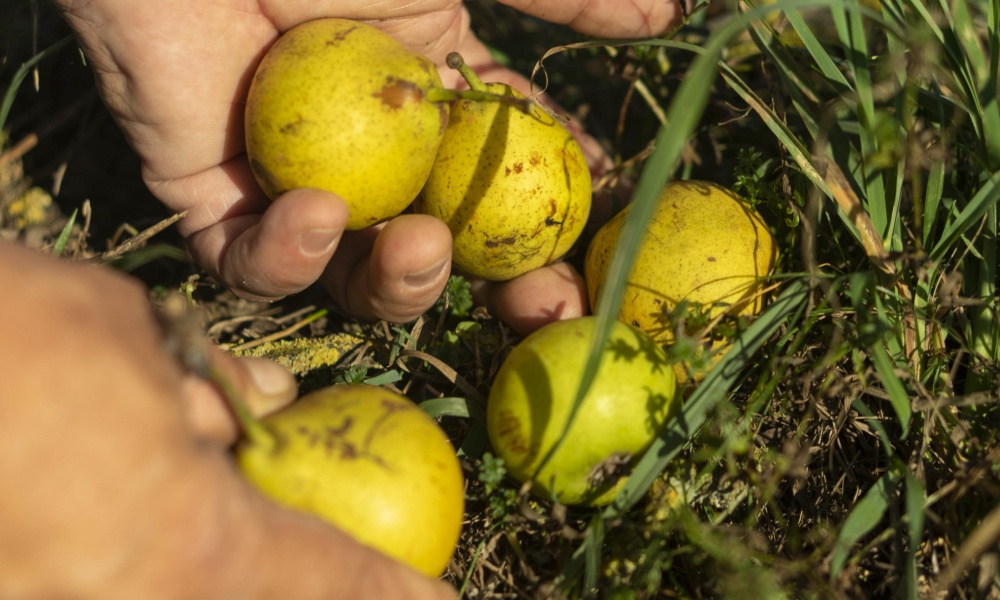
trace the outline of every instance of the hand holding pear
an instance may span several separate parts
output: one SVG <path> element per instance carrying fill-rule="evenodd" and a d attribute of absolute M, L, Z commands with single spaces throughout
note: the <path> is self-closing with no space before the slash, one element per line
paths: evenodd
<path fill-rule="evenodd" d="M 254 486 L 281 505 L 319 517 L 352 535 L 358 540 L 432 577 L 442 575 L 457 545 L 464 517 L 464 478 L 454 449 L 439 425 L 409 399 L 387 389 L 364 384 L 329 386 L 306 395 L 291 405 L 258 421 L 241 409 L 237 399 L 230 399 L 246 435 L 235 451 L 240 470 Z"/>
<path fill-rule="evenodd" d="M 341 196 L 351 209 L 347 229 L 361 229 L 397 215 L 410 204 L 425 182 L 448 121 L 448 90 L 444 90 L 434 64 L 370 25 L 347 19 L 326 18 L 303 23 L 284 33 L 266 53 L 255 73 L 249 92 L 245 115 L 246 148 L 251 167 L 261 188 L 271 199 L 293 188 L 308 187 L 331 191 Z"/>

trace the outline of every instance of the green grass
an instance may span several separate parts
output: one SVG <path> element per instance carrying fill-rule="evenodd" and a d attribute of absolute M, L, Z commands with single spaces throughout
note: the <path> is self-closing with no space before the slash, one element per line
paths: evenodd
<path fill-rule="evenodd" d="M 970 595 L 996 594 L 1000 582 L 987 554 L 996 555 L 1000 530 L 986 513 L 996 492 L 998 353 L 996 211 L 1000 131 L 997 98 L 999 3 L 884 2 L 881 8 L 843 0 L 800 1 L 736 7 L 709 32 L 641 42 L 581 42 L 547 54 L 606 45 L 667 49 L 670 67 L 684 73 L 652 112 L 666 117 L 639 177 L 632 210 L 612 265 L 599 315 L 605 325 L 617 314 L 625 277 L 658 193 L 671 179 L 685 175 L 681 159 L 714 124 L 704 110 L 715 96 L 748 109 L 724 140 L 731 149 L 766 131 L 774 140 L 764 168 L 740 180 L 743 187 L 786 202 L 777 212 L 793 215 L 780 290 L 768 310 L 733 341 L 736 351 L 726 355 L 687 399 L 683 412 L 638 463 L 616 502 L 591 520 L 557 579 L 563 594 L 625 597 L 714 595 L 745 597 L 747 582 L 757 582 L 760 597 L 863 595 L 921 597 L 934 590 Z M 698 455 L 707 456 L 701 475 L 723 470 L 749 487 L 720 517 L 698 500 L 680 503 L 652 531 L 644 525 L 654 484 L 680 485 L 677 476 Z M 784 428 L 789 438 L 783 448 L 768 447 L 755 434 L 766 425 Z M 616 534 L 622 528 L 627 536 L 661 536 L 619 557 Z M 793 527 L 786 496 L 799 486 L 812 490 Z M 675 561 L 719 577 L 713 581 L 665 575 Z M 863 451 L 845 448 L 844 425 L 853 421 L 868 438 Z M 766 482 L 752 471 L 773 460 L 790 471 Z M 712 437 L 721 406 L 730 403 L 724 418 L 737 420 L 724 437 Z M 970 483 L 960 475 L 969 463 L 993 473 Z M 963 508 L 936 509 L 952 487 L 964 489 L 952 498 Z M 625 577 L 607 569 L 630 559 L 634 573 Z M 962 541 L 975 531 L 979 552 L 962 552 Z M 805 447 L 808 453 L 828 452 L 824 464 L 795 455 Z M 942 570 L 939 562 L 954 553 L 966 564 Z M 788 464 L 805 460 L 807 465 L 795 478 Z M 948 522 L 947 513 L 963 515 L 962 522 Z M 739 543 L 721 548 L 735 532 Z M 757 549 L 745 541 L 761 535 Z M 762 361 L 760 346 L 771 344 Z"/>
<path fill-rule="evenodd" d="M 1000 511 L 1000 323 L 997 294 L 997 204 L 1000 199 L 1000 0 L 779 0 L 758 5 L 717 0 L 694 10 L 683 27 L 659 40 L 590 40 L 489 2 L 467 3 L 479 33 L 510 66 L 528 74 L 542 57 L 550 95 L 581 118 L 638 185 L 599 313 L 604 332 L 616 313 L 628 267 L 660 189 L 676 178 L 702 178 L 733 187 L 757 204 L 781 246 L 781 269 L 765 312 L 732 334 L 733 347 L 686 396 L 683 412 L 635 464 L 629 483 L 610 507 L 598 510 L 561 507 L 522 495 L 485 440 L 484 405 L 492 378 L 516 337 L 471 304 L 466 284 L 455 278 L 439 305 L 413 323 L 398 327 L 319 319 L 295 334 L 309 337 L 347 329 L 369 342 L 328 372 L 310 375 L 306 382 L 367 381 L 404 391 L 441 421 L 459 448 L 469 479 L 468 522 L 449 579 L 469 598 L 593 597 L 604 598 L 922 598 L 949 590 L 955 598 L 1000 598 Z M 9 139 L 16 141 L 45 124 L 52 115 L 33 113 L 24 81 L 41 68 L 39 95 L 58 88 L 45 65 L 72 60 L 72 47 L 39 52 L 11 41 L 0 77 L 0 117 L 16 124 Z M 287 326 L 279 314 L 317 314 L 310 295 L 263 309 L 245 308 L 207 284 L 187 294 L 219 317 L 256 326 L 212 329 L 219 341 L 235 342 Z M 46 234 L 59 253 L 78 253 L 79 219 L 65 219 Z M 182 287 L 190 272 L 144 271 L 158 289 Z M 50 161 L 44 144 L 23 159 L 37 175 Z M 112 191 L 92 188 L 94 212 Z M 54 194 L 67 215 L 78 207 Z M 154 253 L 135 261 L 164 262 Z"/>

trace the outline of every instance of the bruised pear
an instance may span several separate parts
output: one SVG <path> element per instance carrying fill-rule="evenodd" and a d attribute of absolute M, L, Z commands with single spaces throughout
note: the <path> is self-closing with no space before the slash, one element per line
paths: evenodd
<path fill-rule="evenodd" d="M 434 578 L 443 573 L 457 545 L 464 517 L 464 478 L 453 446 L 439 425 L 409 399 L 390 390 L 366 384 L 333 385 L 313 392 L 287 407 L 258 421 L 240 410 L 241 422 L 247 435 L 235 450 L 238 464 L 245 477 L 262 492 L 284 506 L 320 517 L 364 543 Z"/>
<path fill-rule="evenodd" d="M 591 176 L 581 148 L 570 132 L 553 116 L 506 84 L 481 82 L 455 55 L 450 55 L 449 65 L 460 70 L 472 89 L 508 98 L 510 102 L 470 99 L 459 100 L 452 105 L 449 123 L 424 188 L 414 205 L 416 210 L 442 219 L 453 234 L 453 263 L 467 274 L 500 282 L 556 261 L 567 252 L 583 231 L 591 205 Z"/>
<path fill-rule="evenodd" d="M 343 198 L 350 208 L 347 229 L 364 228 L 397 215 L 410 204 L 426 180 L 448 120 L 447 95 L 434 64 L 374 27 L 353 20 L 326 18 L 303 23 L 285 32 L 266 53 L 252 78 L 245 111 L 246 148 L 252 171 L 261 187 L 271 199 L 293 188 L 308 187 L 331 191 Z"/>

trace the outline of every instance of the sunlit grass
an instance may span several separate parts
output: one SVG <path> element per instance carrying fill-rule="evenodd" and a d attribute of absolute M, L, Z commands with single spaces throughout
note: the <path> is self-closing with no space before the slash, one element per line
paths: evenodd
<path fill-rule="evenodd" d="M 644 45 L 670 48 L 672 58 L 689 52 L 681 84 L 666 101 L 666 121 L 642 170 L 624 240 L 616 254 L 599 315 L 608 320 L 616 314 L 627 271 L 658 191 L 679 172 L 680 156 L 704 122 L 702 109 L 721 80 L 752 114 L 772 135 L 781 155 L 769 158 L 770 171 L 758 172 L 758 185 L 785 192 L 787 211 L 804 217 L 795 233 L 801 258 L 785 262 L 790 269 L 772 306 L 733 342 L 741 350 L 726 356 L 688 398 L 683 413 L 637 465 L 619 499 L 595 522 L 564 572 L 566 587 L 576 593 L 602 589 L 602 547 L 614 547 L 609 524 L 630 518 L 652 485 L 674 471 L 681 451 L 697 451 L 720 402 L 735 401 L 747 409 L 744 420 L 787 420 L 786 383 L 748 365 L 761 345 L 782 336 L 767 364 L 786 377 L 817 381 L 814 391 L 838 398 L 873 437 L 861 474 L 835 473 L 861 465 L 835 461 L 819 466 L 827 477 L 855 479 L 838 512 L 814 515 L 811 545 L 821 556 L 786 556 L 791 562 L 817 560 L 828 581 L 796 589 L 797 577 L 777 576 L 791 598 L 801 593 L 837 593 L 851 589 L 887 593 L 878 582 L 858 570 L 871 570 L 875 553 L 892 562 L 888 575 L 911 598 L 958 585 L 959 577 L 941 574 L 935 544 L 962 542 L 951 528 L 929 526 L 941 518 L 930 504 L 936 490 L 956 484 L 945 474 L 969 460 L 986 460 L 998 442 L 996 427 L 985 424 L 997 418 L 998 347 L 996 214 L 1000 130 L 997 125 L 998 17 L 998 2 L 958 2 L 929 6 L 919 1 L 872 3 L 839 0 L 822 2 L 769 2 L 758 8 L 742 3 L 728 21 L 700 40 L 648 40 Z M 731 515 L 747 514 L 747 526 L 762 525 L 761 512 L 777 525 L 792 517 L 773 504 L 753 508 L 753 499 L 778 496 L 773 481 L 748 493 Z M 691 537 L 684 514 L 705 510 L 696 503 L 677 510 L 676 553 L 712 551 Z M 977 509 L 960 528 L 970 532 L 990 504 L 967 498 Z M 801 440 L 820 406 L 812 406 L 792 431 Z M 978 585 L 997 585 L 996 573 L 979 572 Z M 728 54 L 742 36 L 741 57 Z M 738 575 L 743 566 L 715 564 Z M 758 461 L 729 458 L 746 468 Z M 983 533 L 996 544 L 1000 530 Z M 975 407 L 959 407 L 972 393 Z M 977 494 L 996 492 L 984 483 Z M 858 579 L 844 583 L 845 569 Z"/>

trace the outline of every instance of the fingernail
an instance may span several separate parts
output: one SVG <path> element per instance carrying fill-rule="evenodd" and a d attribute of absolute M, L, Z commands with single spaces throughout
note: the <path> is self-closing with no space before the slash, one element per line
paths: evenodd
<path fill-rule="evenodd" d="M 410 273 L 404 276 L 403 280 L 406 285 L 416 288 L 423 287 L 439 278 L 440 274 L 449 266 L 449 259 L 445 258 L 429 268 L 420 272 Z"/>
<path fill-rule="evenodd" d="M 341 231 L 334 229 L 314 229 L 299 234 L 298 239 L 299 250 L 302 255 L 311 258 L 322 256 L 330 252 L 338 241 Z"/>
<path fill-rule="evenodd" d="M 261 394 L 273 397 L 285 396 L 294 390 L 295 382 L 294 378 L 289 371 L 277 363 L 264 359 L 247 358 L 245 364 L 254 385 Z"/>

